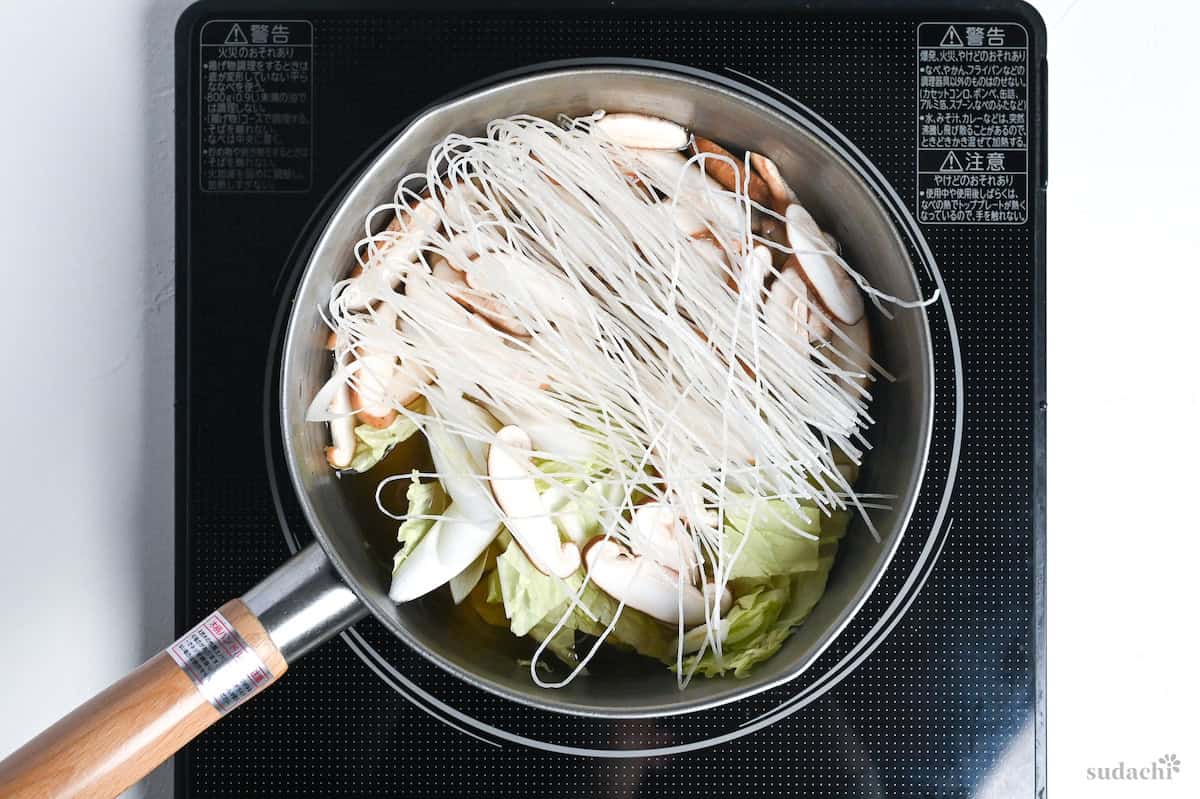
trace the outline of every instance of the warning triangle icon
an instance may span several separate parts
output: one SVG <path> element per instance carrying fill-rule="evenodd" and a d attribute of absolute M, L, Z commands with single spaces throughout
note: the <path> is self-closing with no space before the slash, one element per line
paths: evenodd
<path fill-rule="evenodd" d="M 224 44 L 246 44 L 248 41 L 240 25 L 235 23 L 231 28 L 224 40 Z"/>
<path fill-rule="evenodd" d="M 960 161 L 957 157 L 954 151 L 950 151 L 940 166 L 939 171 L 946 172 L 959 172 L 963 171 L 963 167 Z"/>
<path fill-rule="evenodd" d="M 963 47 L 964 44 L 955 26 L 951 25 L 948 28 L 940 43 L 941 47 Z"/>

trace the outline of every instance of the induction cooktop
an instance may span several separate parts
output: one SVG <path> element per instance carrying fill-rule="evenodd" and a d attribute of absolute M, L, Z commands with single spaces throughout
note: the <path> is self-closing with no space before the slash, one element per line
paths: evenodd
<path fill-rule="evenodd" d="M 177 27 L 178 452 L 177 627 L 182 632 L 224 601 L 239 595 L 312 538 L 282 470 L 272 353 L 278 315 L 333 204 L 367 162 L 420 110 L 469 86 L 564 64 L 633 64 L 716 77 L 792 114 L 851 163 L 874 190 L 908 248 L 924 292 L 940 296 L 927 310 L 935 358 L 933 436 L 920 498 L 891 564 L 863 609 L 813 666 L 791 682 L 724 707 L 661 719 L 602 719 L 557 715 L 497 698 L 440 671 L 369 618 L 292 666 L 285 679 L 190 744 L 177 756 L 176 796 L 605 796 L 1036 797 L 1044 792 L 1045 156 L 1045 29 L 1025 3 L 741 2 L 539 4 L 535 3 L 206 2 L 188 8 Z"/>

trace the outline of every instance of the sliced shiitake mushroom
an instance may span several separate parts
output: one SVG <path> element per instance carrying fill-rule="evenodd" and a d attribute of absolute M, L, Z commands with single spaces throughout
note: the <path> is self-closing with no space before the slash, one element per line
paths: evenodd
<path fill-rule="evenodd" d="M 739 230 L 746 216 L 741 203 L 710 175 L 705 174 L 695 162 L 689 163 L 685 153 L 647 150 L 637 154 L 638 168 L 654 180 L 656 187 L 669 197 L 678 189 L 688 205 L 703 215 L 732 230 Z"/>
<path fill-rule="evenodd" d="M 388 400 L 388 394 L 393 382 L 394 373 L 397 367 L 397 358 L 392 354 L 373 348 L 363 342 L 350 354 L 357 366 L 353 382 L 349 389 L 351 406 L 362 423 L 381 429 L 387 427 L 396 419 L 397 411 Z M 375 323 L 380 330 L 395 329 L 397 314 L 391 305 L 384 303 L 374 311 Z"/>
<path fill-rule="evenodd" d="M 601 590 L 625 604 L 667 624 L 676 625 L 682 620 L 686 629 L 704 622 L 715 588 L 709 584 L 697 589 L 676 571 L 643 556 L 633 555 L 626 547 L 615 541 L 598 536 L 585 547 L 583 555 L 589 577 Z M 718 600 L 720 612 L 725 613 L 732 604 L 732 594 L 724 588 Z"/>
<path fill-rule="evenodd" d="M 765 307 L 766 324 L 787 341 L 791 341 L 795 335 L 803 335 L 806 341 L 815 343 L 829 339 L 829 327 L 822 315 L 811 311 L 810 302 L 815 304 L 829 316 L 819 298 L 811 295 L 808 282 L 796 258 L 792 256 L 785 261 L 776 280 L 771 287 Z"/>
<path fill-rule="evenodd" d="M 703 167 L 706 173 L 711 176 L 726 189 L 737 192 L 745 191 L 751 200 L 756 204 L 767 207 L 771 204 L 772 195 L 763 179 L 751 169 L 743 179 L 743 168 L 740 161 L 732 153 L 709 139 L 694 135 L 692 143 L 694 151 L 698 154 L 708 154 L 718 157 L 702 159 Z"/>
<path fill-rule="evenodd" d="M 651 558 L 656 563 L 685 575 L 689 581 L 694 583 L 698 575 L 698 566 L 687 536 L 682 534 L 681 521 L 676 511 L 667 505 L 655 502 L 648 502 L 639 506 L 633 515 L 630 536 L 631 547 L 635 554 Z"/>
<path fill-rule="evenodd" d="M 599 130 L 615 143 L 627 147 L 638 149 L 665 150 L 681 150 L 688 145 L 688 132 L 684 127 L 672 121 L 644 114 L 619 112 L 607 113 L 593 124 L 594 129 Z"/>
<path fill-rule="evenodd" d="M 743 283 L 749 286 L 755 286 L 759 287 L 761 297 L 768 277 L 771 273 L 774 256 L 770 247 L 762 244 L 756 244 L 752 248 L 750 253 L 743 266 L 747 273 L 742 278 Z"/>
<path fill-rule="evenodd" d="M 783 178 L 775 162 L 763 155 L 751 152 L 749 157 L 752 168 L 759 174 L 764 182 L 775 205 L 784 206 L 798 202 L 798 198 L 794 191 Z"/>
<path fill-rule="evenodd" d="M 805 209 L 798 204 L 791 204 L 787 210 L 787 232 L 789 243 L 809 283 L 833 316 L 845 324 L 852 325 L 859 321 L 865 312 L 865 305 L 859 288 L 829 249 L 822 236 L 819 228 Z"/>
<path fill-rule="evenodd" d="M 598 537 L 588 544 L 583 553 L 589 577 L 600 589 L 619 601 L 660 621 L 674 625 L 679 623 L 681 608 L 684 627 L 691 627 L 703 622 L 706 617 L 705 597 L 701 590 L 692 585 L 677 572 L 662 565 L 647 557 L 633 555 L 619 542 Z"/>
<path fill-rule="evenodd" d="M 466 309 L 485 319 L 496 328 L 515 336 L 528 337 L 530 333 L 511 312 L 506 305 L 492 294 L 476 286 L 471 285 L 468 273 L 457 270 L 445 259 L 437 258 L 432 267 L 432 277 L 446 284 L 445 289 L 448 295 Z"/>

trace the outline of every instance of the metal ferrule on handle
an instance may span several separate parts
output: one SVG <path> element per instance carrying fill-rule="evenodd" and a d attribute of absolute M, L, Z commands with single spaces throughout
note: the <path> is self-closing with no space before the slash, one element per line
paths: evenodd
<path fill-rule="evenodd" d="M 367 615 L 368 611 L 359 598 L 342 580 L 319 545 L 310 544 L 242 596 L 242 601 L 257 617 L 281 653 L 289 663 Z"/>

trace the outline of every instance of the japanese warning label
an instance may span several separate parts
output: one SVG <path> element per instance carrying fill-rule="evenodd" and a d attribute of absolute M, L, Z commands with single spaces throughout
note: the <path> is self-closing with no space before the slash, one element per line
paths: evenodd
<path fill-rule="evenodd" d="M 1023 224 L 1028 218 L 1028 36 L 1023 26 L 1013 23 L 921 23 L 918 27 L 918 81 L 917 216 L 921 223 Z"/>
<path fill-rule="evenodd" d="M 209 192 L 292 192 L 309 190 L 312 176 L 312 26 L 308 21 L 212 20 L 201 29 L 200 118 L 200 189 Z"/>

